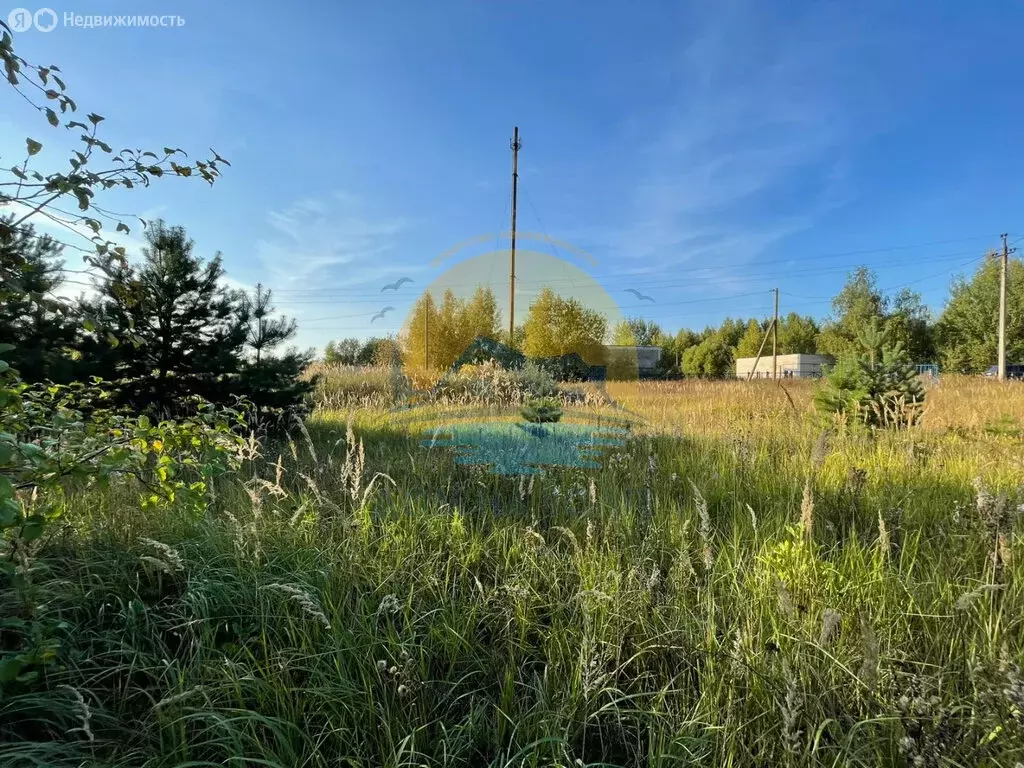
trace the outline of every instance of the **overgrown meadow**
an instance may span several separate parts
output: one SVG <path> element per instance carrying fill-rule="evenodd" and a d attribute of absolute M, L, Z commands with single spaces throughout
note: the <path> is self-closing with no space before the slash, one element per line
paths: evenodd
<path fill-rule="evenodd" d="M 1023 590 L 1017 572 L 1024 557 L 1019 519 L 1024 485 L 1024 385 L 949 376 L 930 386 L 922 426 L 872 434 L 814 414 L 810 382 L 645 382 L 621 394 L 621 405 L 640 415 L 624 448 L 608 451 L 600 469 L 553 469 L 532 477 L 495 476 L 482 467 L 457 465 L 449 449 L 423 447 L 423 433 L 399 424 L 388 411 L 395 396 L 386 371 L 321 370 L 315 411 L 290 442 L 249 441 L 241 471 L 220 479 L 207 510 L 139 509 L 139 489 L 125 482 L 100 491 L 66 486 L 61 517 L 33 552 L 30 570 L 38 617 L 60 622 L 56 664 L 0 702 L 0 765 L 6 766 L 551 766 L 970 766 L 1024 764 Z M 442 420 L 450 403 L 427 406 Z M 595 397 L 578 408 L 608 409 Z"/>

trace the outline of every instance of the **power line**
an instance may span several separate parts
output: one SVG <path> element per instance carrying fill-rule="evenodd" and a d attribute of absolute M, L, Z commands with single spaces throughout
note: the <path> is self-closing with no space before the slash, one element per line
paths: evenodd
<path fill-rule="evenodd" d="M 952 272 L 975 263 L 987 257 L 984 256 L 976 257 L 969 260 L 955 265 L 937 273 L 932 274 L 900 284 L 881 287 L 877 289 L 883 293 L 903 288 L 940 277 L 948 276 Z M 810 296 L 783 292 L 787 297 L 799 299 L 829 299 L 832 297 L 824 296 Z"/>
<path fill-rule="evenodd" d="M 672 302 L 662 302 L 656 306 L 674 306 L 721 301 L 726 300 L 761 295 L 762 291 L 753 292 L 723 296 L 698 299 L 685 300 Z M 354 314 L 333 316 L 320 318 L 313 318 L 302 321 L 306 323 L 339 319 L 348 319 L 354 317 L 365 317 L 370 316 L 374 313 L 364 312 Z M 625 309 L 652 308 L 653 304 L 619 305 L 613 302 L 613 306 L 620 310 Z"/>
<path fill-rule="evenodd" d="M 752 265 L 759 267 L 776 264 L 783 264 L 806 262 L 818 262 L 822 260 L 875 253 L 882 253 L 985 239 L 990 239 L 992 235 L 984 235 L 923 243 L 915 245 L 901 245 L 819 255 L 810 255 L 802 257 L 791 257 L 773 260 L 759 260 Z M 622 270 L 603 273 L 588 273 L 589 277 L 596 280 L 606 277 L 634 277 L 639 280 L 648 277 L 657 280 L 657 276 L 650 271 L 640 272 L 633 270 Z M 673 273 L 705 271 L 715 269 L 743 268 L 751 266 L 750 262 L 719 265 L 715 267 L 672 267 Z M 327 291 L 361 291 L 366 289 L 354 288 L 303 289 L 281 289 L 281 292 L 305 292 L 322 290 Z M 547 280 L 526 280 L 517 278 L 517 283 L 528 282 L 547 282 L 556 280 L 560 282 L 577 280 L 576 276 L 567 278 L 551 278 Z M 964 255 L 975 252 L 971 251 L 960 251 L 952 255 Z M 454 287 L 461 284 L 452 283 L 448 286 Z M 839 266 L 835 269 L 843 269 L 848 267 Z M 860 265 L 851 263 L 851 267 Z M 461 285 L 473 285 L 470 283 Z"/>
<path fill-rule="evenodd" d="M 333 296 L 289 298 L 288 296 L 279 297 L 279 292 L 275 290 L 274 294 L 288 305 L 327 304 L 342 301 L 349 304 L 377 304 L 382 299 L 350 299 L 345 296 Z M 712 280 L 719 276 L 717 274 L 677 280 L 662 280 L 650 285 L 633 281 L 628 284 L 634 287 L 646 288 L 653 287 L 673 288 L 694 285 L 699 280 Z M 778 277 L 778 271 L 766 271 L 764 272 L 748 272 L 741 276 L 727 276 L 727 281 L 733 284 L 765 281 Z M 849 266 L 817 268 L 786 272 L 786 277 L 805 277 L 832 274 L 839 274 L 849 271 Z M 574 281 L 571 287 L 578 291 L 589 290 L 598 290 L 608 293 L 607 287 L 595 281 L 575 282 L 580 278 L 570 278 Z M 886 269 L 920 264 L 919 260 L 889 261 L 884 264 L 874 265 L 859 265 L 877 269 Z M 931 257 L 928 263 L 963 259 L 964 251 L 940 256 Z M 459 287 L 476 287 L 482 283 L 447 283 L 432 287 L 431 291 Z M 402 293 L 389 293 L 388 298 L 417 299 L 423 292 L 404 292 Z M 549 280 L 539 280 L 531 281 L 517 280 L 517 283 L 532 282 L 547 286 L 561 279 L 553 277 Z M 518 295 L 538 293 L 541 288 L 517 291 Z M 971 263 L 980 257 L 973 254 L 967 264 Z M 723 271 L 718 267 L 709 267 L 704 269 Z M 959 268 L 963 265 L 958 264 L 947 270 Z M 561 278 L 564 283 L 569 278 Z"/>
<path fill-rule="evenodd" d="M 665 280 L 649 273 L 622 272 L 597 275 L 586 273 L 580 276 L 530 279 L 517 279 L 517 285 L 522 283 L 548 285 L 562 283 L 578 284 L 582 287 L 601 287 L 598 281 L 603 277 L 636 277 L 629 284 L 634 287 L 671 286 L 681 285 L 701 277 L 687 278 L 683 280 Z M 919 264 L 924 260 L 928 262 L 956 259 L 968 255 L 974 256 L 977 252 L 973 249 L 969 251 L 960 251 L 933 256 L 893 261 L 888 259 L 883 263 L 863 263 L 807 268 L 785 273 L 790 276 L 807 276 L 821 274 L 841 273 L 860 266 L 877 269 L 899 266 L 909 266 Z M 275 295 L 284 296 L 299 294 L 312 295 L 308 298 L 299 295 L 294 301 L 305 300 L 312 301 L 316 295 L 337 294 L 340 299 L 343 294 L 366 293 L 367 288 L 339 287 L 326 288 L 275 289 Z M 674 273 L 710 272 L 718 275 L 732 269 L 760 267 L 774 262 L 763 262 L 672 269 Z M 756 277 L 772 278 L 778 275 L 777 270 L 762 272 L 745 272 L 743 277 L 731 277 L 733 281 L 749 281 Z M 437 287 L 446 288 L 469 287 L 477 286 L 480 282 L 446 282 Z M 388 295 L 397 298 L 419 296 L 418 292 L 408 293 L 392 293 Z M 587 281 L 580 285 L 581 280 Z"/>

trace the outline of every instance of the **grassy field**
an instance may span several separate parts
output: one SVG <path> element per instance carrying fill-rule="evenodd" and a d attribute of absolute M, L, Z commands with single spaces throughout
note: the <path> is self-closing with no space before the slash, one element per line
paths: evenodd
<path fill-rule="evenodd" d="M 140 511 L 130 490 L 68 497 L 63 529 L 47 540 L 33 574 L 45 614 L 67 622 L 60 669 L 38 690 L 0 703 L 0 765 L 7 766 L 503 766 L 1014 766 L 1024 763 L 1024 588 L 1016 575 L 1024 556 L 1019 518 L 1024 495 L 1024 385 L 947 376 L 931 387 L 923 426 L 873 437 L 822 421 L 812 412 L 813 383 L 647 382 L 620 390 L 621 404 L 641 417 L 624 448 L 610 453 L 599 470 L 555 469 L 531 478 L 490 475 L 485 468 L 455 465 L 450 450 L 421 446 L 422 435 L 395 426 L 387 374 L 338 369 L 324 377 L 305 435 L 291 444 L 264 448 L 242 475 L 222 484 L 216 507 L 200 520 Z"/>

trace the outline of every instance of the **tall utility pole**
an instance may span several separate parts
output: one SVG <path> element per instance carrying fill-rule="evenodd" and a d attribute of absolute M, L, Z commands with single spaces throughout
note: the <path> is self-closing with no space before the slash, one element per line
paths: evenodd
<path fill-rule="evenodd" d="M 429 372 L 429 317 L 432 306 L 432 302 L 428 301 L 424 301 L 424 353 L 425 357 L 424 364 L 425 369 Z"/>
<path fill-rule="evenodd" d="M 515 308 L 515 272 L 516 238 L 517 195 L 518 177 L 517 165 L 518 161 L 518 152 L 521 146 L 519 139 L 519 133 L 517 125 L 514 129 L 514 135 L 510 145 L 513 153 L 512 188 L 511 217 L 511 240 L 510 283 L 509 334 L 509 347 L 514 346 Z"/>
<path fill-rule="evenodd" d="M 1007 234 L 1002 234 L 1003 248 L 1001 258 L 1001 268 L 999 302 L 998 337 L 998 379 L 1002 381 L 1006 380 L 1006 351 L 1005 347 L 1006 337 L 1006 303 L 1008 258 L 1010 251 L 1007 242 Z"/>
<path fill-rule="evenodd" d="M 778 324 L 779 294 L 779 288 L 774 288 L 774 317 L 772 325 L 772 352 L 773 356 L 772 363 L 773 380 L 777 380 L 777 356 Z"/>

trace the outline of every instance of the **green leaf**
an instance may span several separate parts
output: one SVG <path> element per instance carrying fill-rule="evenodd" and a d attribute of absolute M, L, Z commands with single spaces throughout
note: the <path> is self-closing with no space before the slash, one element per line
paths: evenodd
<path fill-rule="evenodd" d="M 12 500 L 0 501 L 0 530 L 6 528 L 10 528 L 16 525 L 20 516 L 20 509 L 16 502 Z"/>
<path fill-rule="evenodd" d="M 56 91 L 52 89 L 45 90 L 45 94 L 48 99 L 53 100 L 58 98 L 60 94 Z"/>
<path fill-rule="evenodd" d="M 14 86 L 18 85 L 19 81 L 17 75 L 20 69 L 17 59 L 12 56 L 5 56 L 4 60 L 6 75 L 9 83 Z"/>
<path fill-rule="evenodd" d="M 130 235 L 130 230 L 128 226 L 122 222 L 117 223 L 116 232 L 123 232 Z"/>
<path fill-rule="evenodd" d="M 35 140 L 30 138 L 26 139 L 27 150 L 29 155 L 32 156 L 36 155 L 42 148 L 42 144 Z"/>
<path fill-rule="evenodd" d="M 104 117 L 94 113 L 90 113 L 86 118 L 95 125 L 104 120 Z"/>
<path fill-rule="evenodd" d="M 118 347 L 120 342 L 114 334 L 108 331 L 107 336 L 108 343 L 114 348 Z"/>
<path fill-rule="evenodd" d="M 0 343 L 0 354 L 14 350 L 17 347 L 13 344 L 7 343 Z"/>
<path fill-rule="evenodd" d="M 88 318 L 83 318 L 83 326 L 87 332 L 91 332 L 95 331 L 95 325 L 93 321 Z"/>
<path fill-rule="evenodd" d="M 23 662 L 16 657 L 9 657 L 0 661 L 0 683 L 10 683 L 18 676 L 23 666 Z"/>
<path fill-rule="evenodd" d="M 54 127 L 58 127 L 59 123 L 58 117 L 55 111 L 49 108 L 48 107 L 45 111 L 48 122 Z"/>
<path fill-rule="evenodd" d="M 41 447 L 33 443 L 19 443 L 19 450 L 25 457 L 30 459 L 37 463 L 45 459 L 45 455 Z"/>
<path fill-rule="evenodd" d="M 21 536 L 23 540 L 27 542 L 39 539 L 43 534 L 45 527 L 45 520 L 39 517 L 35 517 L 28 522 L 23 526 Z"/>

